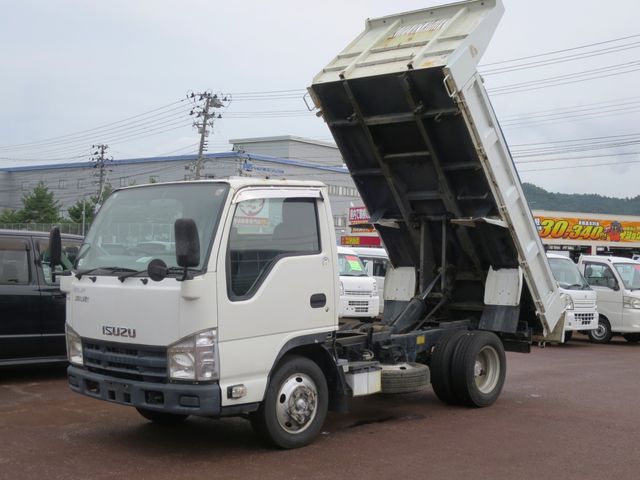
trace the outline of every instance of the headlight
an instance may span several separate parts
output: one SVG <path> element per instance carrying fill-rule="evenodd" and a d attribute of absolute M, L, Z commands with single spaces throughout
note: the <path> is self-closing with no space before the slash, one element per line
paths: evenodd
<path fill-rule="evenodd" d="M 636 309 L 640 309 L 640 300 L 639 298 L 629 297 L 625 297 L 627 296 L 623 297 L 623 307 L 626 308 Z"/>
<path fill-rule="evenodd" d="M 344 295 L 344 286 L 342 282 L 342 281 L 339 282 L 340 286 L 340 295 Z"/>
<path fill-rule="evenodd" d="M 65 324 L 66 336 L 66 341 L 67 357 L 70 363 L 82 366 L 83 364 L 83 357 L 82 342 L 80 336 L 67 324 Z"/>
<path fill-rule="evenodd" d="M 211 381 L 219 379 L 219 375 L 217 347 L 217 331 L 214 329 L 200 332 L 194 335 L 185 338 L 169 346 L 167 353 L 168 361 L 169 377 L 178 380 Z"/>
<path fill-rule="evenodd" d="M 574 308 L 574 303 L 570 295 L 566 294 L 562 294 L 563 299 L 564 297 L 565 302 L 565 306 L 566 310 L 573 310 Z"/>

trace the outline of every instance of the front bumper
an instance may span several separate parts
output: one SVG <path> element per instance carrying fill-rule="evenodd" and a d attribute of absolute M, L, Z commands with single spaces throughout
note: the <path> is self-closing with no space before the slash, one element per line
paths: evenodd
<path fill-rule="evenodd" d="M 221 410 L 221 399 L 220 388 L 218 384 L 183 384 L 142 382 L 109 377 L 104 375 L 93 373 L 79 367 L 69 366 L 67 371 L 70 388 L 76 392 L 91 397 L 124 405 L 134 406 L 138 408 L 161 411 L 168 413 L 219 417 Z"/>
<path fill-rule="evenodd" d="M 379 297 L 375 296 L 373 297 L 341 296 L 339 306 L 339 317 L 377 317 L 380 313 L 380 304 Z"/>
<path fill-rule="evenodd" d="M 599 315 L 597 311 L 595 312 L 589 310 L 584 312 L 578 311 L 566 311 L 565 328 L 566 331 L 584 331 L 596 329 L 598 326 Z"/>

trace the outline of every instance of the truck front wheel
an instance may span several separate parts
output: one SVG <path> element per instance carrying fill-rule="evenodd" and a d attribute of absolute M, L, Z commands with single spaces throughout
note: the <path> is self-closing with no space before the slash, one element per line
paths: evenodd
<path fill-rule="evenodd" d="M 453 356 L 451 370 L 453 389 L 461 403 L 474 407 L 485 407 L 494 403 L 500 395 L 504 384 L 506 372 L 506 359 L 503 345 L 500 339 L 494 333 L 483 331 L 474 331 L 458 340 Z"/>
<path fill-rule="evenodd" d="M 610 324 L 608 320 L 600 314 L 598 322 L 598 326 L 595 330 L 590 330 L 588 334 L 591 341 L 595 343 L 608 343 L 612 337 L 612 333 Z"/>
<path fill-rule="evenodd" d="M 267 388 L 264 400 L 259 409 L 250 416 L 251 423 L 255 431 L 267 441 L 281 448 L 289 449 L 302 447 L 312 442 L 319 434 L 326 417 L 328 406 L 328 389 L 326 380 L 322 371 L 316 363 L 305 357 L 291 355 L 284 358 L 273 375 Z"/>

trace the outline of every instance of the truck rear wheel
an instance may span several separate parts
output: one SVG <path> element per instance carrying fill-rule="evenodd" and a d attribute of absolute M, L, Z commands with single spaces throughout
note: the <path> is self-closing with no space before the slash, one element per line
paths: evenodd
<path fill-rule="evenodd" d="M 160 424 L 169 425 L 180 423 L 184 421 L 190 415 L 182 414 L 175 414 L 136 407 L 136 409 L 141 416 L 154 423 Z"/>
<path fill-rule="evenodd" d="M 431 359 L 431 381 L 432 387 L 437 397 L 443 402 L 452 405 L 457 403 L 457 399 L 454 393 L 451 381 L 451 365 L 454 351 L 457 344 L 463 336 L 470 333 L 466 330 L 455 330 L 444 333 L 434 348 Z"/>
<path fill-rule="evenodd" d="M 451 367 L 451 375 L 453 390 L 460 403 L 475 407 L 485 407 L 494 403 L 500 395 L 504 384 L 506 373 L 506 359 L 503 345 L 500 339 L 494 333 L 483 331 L 474 331 L 465 336 L 458 341 L 454 352 Z"/>
<path fill-rule="evenodd" d="M 598 326 L 595 330 L 590 330 L 588 334 L 591 341 L 595 343 L 608 343 L 611 339 L 613 334 L 612 333 L 610 324 L 608 320 L 604 317 L 601 314 L 598 321 Z"/>
<path fill-rule="evenodd" d="M 272 377 L 267 388 L 264 400 L 258 410 L 250 415 L 251 424 L 258 434 L 270 443 L 284 449 L 299 448 L 312 442 L 319 434 L 324 423 L 328 408 L 328 388 L 324 374 L 317 364 L 305 357 L 291 355 L 284 358 Z"/>

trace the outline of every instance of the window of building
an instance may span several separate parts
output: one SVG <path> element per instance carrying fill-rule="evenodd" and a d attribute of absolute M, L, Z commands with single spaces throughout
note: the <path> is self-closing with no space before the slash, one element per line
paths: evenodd
<path fill-rule="evenodd" d="M 79 189 L 83 188 L 83 180 L 81 179 L 77 179 L 77 188 Z"/>
<path fill-rule="evenodd" d="M 228 270 L 229 298 L 236 300 L 246 299 L 253 295 L 274 264 L 283 257 L 314 254 L 320 252 L 319 232 L 315 198 L 269 198 L 247 200 L 237 204 L 232 224 L 228 252 Z"/>
<path fill-rule="evenodd" d="M 334 227 L 346 227 L 347 221 L 347 217 L 344 215 L 337 215 L 333 217 L 334 223 Z"/>
<path fill-rule="evenodd" d="M 128 186 L 128 177 L 120 177 L 120 187 L 124 187 Z"/>
<path fill-rule="evenodd" d="M 67 181 L 64 179 L 60 179 L 59 182 L 59 186 L 58 184 L 59 189 L 66 189 L 67 187 Z"/>
<path fill-rule="evenodd" d="M 159 179 L 159 176 L 157 175 L 152 175 L 150 176 L 149 177 L 149 183 L 158 183 Z"/>
<path fill-rule="evenodd" d="M 29 182 L 22 182 L 22 189 L 23 191 L 27 191 L 29 188 Z"/>

